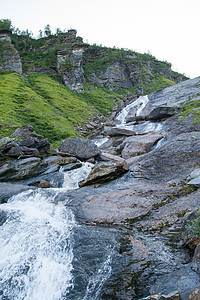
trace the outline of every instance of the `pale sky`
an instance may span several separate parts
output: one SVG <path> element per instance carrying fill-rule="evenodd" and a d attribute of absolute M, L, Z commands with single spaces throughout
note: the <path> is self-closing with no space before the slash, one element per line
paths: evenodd
<path fill-rule="evenodd" d="M 93 0 L 36 0 L 32 1 L 28 0 L 0 0 L 1 4 L 0 19 L 11 19 L 13 26 L 23 30 L 27 29 L 33 32 L 36 37 L 40 29 L 44 29 L 45 25 L 50 24 L 52 31 L 59 27 L 63 30 L 72 28 L 77 30 L 77 35 L 82 37 L 84 41 L 91 44 L 95 43 L 99 45 L 111 47 L 126 48 L 142 53 L 149 52 L 158 59 L 172 63 L 173 70 L 183 73 L 191 78 L 200 76 L 200 41 L 199 37 L 200 33 L 200 0 Z"/>

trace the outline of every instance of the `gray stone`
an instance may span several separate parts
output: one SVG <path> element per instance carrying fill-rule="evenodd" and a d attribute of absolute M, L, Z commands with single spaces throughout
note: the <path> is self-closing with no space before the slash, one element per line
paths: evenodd
<path fill-rule="evenodd" d="M 125 161 L 123 162 L 118 162 L 114 164 L 110 165 L 101 164 L 101 165 L 94 168 L 90 173 L 87 178 L 79 182 L 79 187 L 83 187 L 83 186 L 95 184 L 100 183 L 104 183 L 117 178 L 123 174 L 128 171 L 129 168 Z"/>
<path fill-rule="evenodd" d="M 80 47 L 78 48 L 72 49 L 72 52 L 67 49 L 63 49 L 58 51 L 57 60 L 57 68 L 62 77 L 63 80 L 65 85 L 70 89 L 79 93 L 84 91 L 83 84 L 85 83 L 84 72 L 82 66 L 82 61 L 83 57 L 84 47 Z M 68 63 L 66 66 L 66 61 L 68 61 Z"/>
<path fill-rule="evenodd" d="M 152 295 L 141 299 L 144 300 L 182 300 L 182 299 L 178 291 L 174 291 L 176 292 L 168 293 L 170 294 L 166 295 L 160 293 L 156 295 Z"/>
<path fill-rule="evenodd" d="M 170 117 L 177 113 L 178 111 L 178 109 L 173 107 L 157 107 L 153 109 L 150 113 L 148 117 L 150 118 L 148 119 L 155 121 Z"/>
<path fill-rule="evenodd" d="M 17 141 L 18 143 L 17 139 L 13 138 L 5 137 L 1 139 L 0 140 L 0 153 L 4 154 L 5 153 L 11 148 L 18 145 Z"/>
<path fill-rule="evenodd" d="M 128 160 L 128 164 L 133 164 L 130 168 L 135 176 L 140 177 L 147 178 L 153 180 L 164 181 L 164 182 L 172 180 L 179 178 L 179 182 L 180 181 L 187 178 L 191 170 L 197 168 L 199 165 L 200 138 L 199 132 L 188 132 L 190 133 L 185 133 L 173 138 L 172 140 L 168 141 L 160 147 L 142 156 L 137 158 L 132 161 Z"/>
<path fill-rule="evenodd" d="M 200 298 L 200 287 L 199 287 L 192 292 L 187 300 L 199 300 Z"/>
<path fill-rule="evenodd" d="M 49 188 L 53 186 L 46 180 L 41 180 L 38 186 L 40 188 Z"/>
<path fill-rule="evenodd" d="M 12 135 L 13 136 L 21 139 L 23 140 L 19 142 L 20 146 L 24 146 L 33 148 L 37 148 L 40 153 L 42 154 L 48 152 L 49 148 L 50 150 L 50 145 L 48 141 L 45 138 L 34 133 L 33 134 L 34 128 L 30 125 L 24 125 L 16 130 Z"/>
<path fill-rule="evenodd" d="M 115 127 L 111 128 L 107 130 L 107 135 L 112 137 L 115 136 L 131 136 L 136 135 L 134 131 L 126 129 Z"/>
<path fill-rule="evenodd" d="M 18 52 L 15 48 L 13 44 L 11 43 L 11 39 L 7 38 L 8 39 L 1 39 L 1 45 L 2 49 L 1 54 L 2 57 L 1 58 L 0 70 L 5 70 L 17 72 L 17 73 L 22 74 L 22 66 L 21 59 Z"/>
<path fill-rule="evenodd" d="M 185 266 L 171 273 L 162 276 L 158 279 L 154 285 L 151 290 L 151 294 L 161 293 L 163 294 L 167 294 L 174 291 L 178 291 L 180 293 L 181 299 L 186 300 L 187 300 L 189 296 L 194 289 L 199 287 L 200 282 L 199 279 L 199 275 L 193 271 L 192 270 L 190 265 Z"/>
<path fill-rule="evenodd" d="M 128 159 L 132 157 L 136 156 L 149 152 L 154 144 L 160 139 L 162 138 L 162 135 L 158 133 L 148 133 L 150 134 L 132 136 L 125 139 L 123 143 L 120 146 L 121 149 L 123 149 L 121 153 L 121 154 L 124 159 Z"/>
<path fill-rule="evenodd" d="M 86 139 L 80 138 L 68 138 L 70 139 L 63 140 L 59 148 L 59 151 L 66 153 L 68 153 L 80 159 L 86 160 L 92 157 L 96 157 L 95 158 L 99 156 L 101 152 L 97 146 L 91 141 Z"/>

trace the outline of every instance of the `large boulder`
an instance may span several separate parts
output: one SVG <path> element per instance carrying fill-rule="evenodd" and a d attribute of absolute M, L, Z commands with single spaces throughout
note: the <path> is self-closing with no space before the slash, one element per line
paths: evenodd
<path fill-rule="evenodd" d="M 98 166 L 91 171 L 87 178 L 79 182 L 79 187 L 99 183 L 104 183 L 111 180 L 118 178 L 121 175 L 128 171 L 129 168 L 125 161 L 121 162 L 121 161 L 118 162 L 110 165 L 102 164 L 99 166 Z"/>
<path fill-rule="evenodd" d="M 59 151 L 65 153 L 69 153 L 69 154 L 78 158 L 82 160 L 86 160 L 93 157 L 96 158 L 99 156 L 101 152 L 97 146 L 91 141 L 87 139 L 81 138 L 68 138 L 70 139 L 63 140 L 59 148 Z"/>
<path fill-rule="evenodd" d="M 163 137 L 161 134 L 157 133 L 148 133 L 150 134 L 143 135 L 139 135 L 128 137 L 127 137 L 121 145 L 122 150 L 123 149 L 121 154 L 124 159 L 126 159 L 143 154 L 149 152 L 154 144 Z"/>
<path fill-rule="evenodd" d="M 157 121 L 162 119 L 167 118 L 172 116 L 178 112 L 178 109 L 173 107 L 157 107 L 155 108 L 151 111 L 149 115 L 149 119 L 153 121 Z"/>
<path fill-rule="evenodd" d="M 122 128 L 114 127 L 107 130 L 107 135 L 112 137 L 113 136 L 132 136 L 137 134 L 131 130 L 126 129 Z"/>

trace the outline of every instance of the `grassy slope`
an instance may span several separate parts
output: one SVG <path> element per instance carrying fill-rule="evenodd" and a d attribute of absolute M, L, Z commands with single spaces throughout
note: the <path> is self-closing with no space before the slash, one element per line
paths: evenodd
<path fill-rule="evenodd" d="M 44 136 L 52 143 L 71 136 L 79 136 L 78 130 L 77 132 L 75 126 L 84 124 L 97 113 L 96 107 L 105 115 L 109 115 L 108 114 L 114 104 L 113 98 L 115 94 L 105 89 L 92 87 L 89 92 L 84 92 L 82 95 L 72 92 L 67 88 L 54 80 L 49 76 L 37 73 L 24 76 L 19 75 L 15 73 L 0 74 L 0 137 L 7 136 L 11 134 L 16 128 L 25 124 L 31 124 L 37 133 Z"/>
<path fill-rule="evenodd" d="M 196 97 L 190 98 L 189 96 L 188 102 L 189 102 L 188 104 L 186 100 L 186 102 L 182 104 L 181 112 L 178 114 L 182 116 L 180 120 L 180 124 L 188 115 L 192 114 L 193 116 L 194 125 L 195 124 L 199 124 L 200 122 L 200 99 L 195 99 L 198 98 L 200 95 L 200 94 L 197 94 Z"/>

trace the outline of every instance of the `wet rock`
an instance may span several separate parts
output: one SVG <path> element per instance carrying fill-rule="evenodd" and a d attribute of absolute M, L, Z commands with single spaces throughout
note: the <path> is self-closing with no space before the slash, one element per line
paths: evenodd
<path fill-rule="evenodd" d="M 123 174 L 128 171 L 128 167 L 126 163 L 124 162 L 117 162 L 116 164 L 108 165 L 102 164 L 99 166 L 94 168 L 90 173 L 87 178 L 79 182 L 79 187 L 82 187 L 88 185 L 99 183 L 104 183 L 108 181 L 113 180 L 117 178 Z"/>
<path fill-rule="evenodd" d="M 71 155 L 76 157 L 80 159 L 86 160 L 92 157 L 96 157 L 95 158 L 99 156 L 101 152 L 97 146 L 91 141 L 86 139 L 80 138 L 68 138 L 70 139 L 63 140 L 59 148 L 59 151 L 66 153 L 70 153 Z"/>
<path fill-rule="evenodd" d="M 28 158 L 21 160 L 11 161 L 7 162 L 1 166 L 0 173 L 1 174 L 0 179 L 1 181 L 20 180 L 24 178 L 33 176 L 38 173 L 37 167 L 40 165 L 41 159 L 37 157 L 30 157 L 32 158 Z"/>
<path fill-rule="evenodd" d="M 64 166 L 70 164 L 75 163 L 77 162 L 77 158 L 73 157 L 64 157 L 60 156 L 56 155 L 58 156 L 51 156 L 43 159 L 42 164 L 43 165 L 50 165 L 55 164 L 60 166 Z"/>
<path fill-rule="evenodd" d="M 34 189 L 34 187 L 30 187 L 26 185 L 18 184 L 13 184 L 5 182 L 4 183 L 0 183 L 0 203 L 4 203 L 7 202 L 8 199 L 16 194 L 21 193 L 21 192 L 26 191 L 30 189 Z"/>
<path fill-rule="evenodd" d="M 131 130 L 120 128 L 116 127 L 112 127 L 114 128 L 109 128 L 111 129 L 107 130 L 107 135 L 112 137 L 113 136 L 131 136 L 136 135 L 135 132 L 134 132 Z"/>
<path fill-rule="evenodd" d="M 124 136 L 115 136 L 117 137 L 113 137 L 109 138 L 109 139 L 106 143 L 102 145 L 101 149 L 107 151 L 105 152 L 109 153 L 113 155 L 117 155 L 120 154 L 120 145 L 122 144 L 124 140 Z"/>
<path fill-rule="evenodd" d="M 187 300 L 199 300 L 200 298 L 200 287 L 196 289 L 192 292 Z"/>
<path fill-rule="evenodd" d="M 160 277 L 156 282 L 151 289 L 151 294 L 158 294 L 156 293 L 168 294 L 174 291 L 178 291 L 180 294 L 182 300 L 187 300 L 192 291 L 196 288 L 198 288 L 200 283 L 199 276 L 196 272 L 192 271 L 191 267 L 190 265 L 186 265 L 175 271 L 171 273 L 161 276 Z"/>
<path fill-rule="evenodd" d="M 152 295 L 142 299 L 143 300 L 182 300 L 181 296 L 180 295 L 177 291 L 171 293 L 167 295 L 165 295 L 160 293 L 156 295 Z"/>
<path fill-rule="evenodd" d="M 26 179 L 21 180 L 22 183 L 26 185 L 38 187 L 39 184 L 41 180 L 45 180 L 49 182 L 53 187 L 57 188 L 61 188 L 63 186 L 64 178 L 64 173 L 62 172 L 56 172 L 52 173 L 47 173 L 43 174 L 43 173 L 37 176 L 36 176 Z"/>
<path fill-rule="evenodd" d="M 53 186 L 46 180 L 41 180 L 38 186 L 40 188 L 49 188 Z"/>
<path fill-rule="evenodd" d="M 1 226 L 6 222 L 7 218 L 7 213 L 5 211 L 1 210 L 0 211 L 0 226 Z M 0 202 L 1 204 L 1 200 Z"/>
<path fill-rule="evenodd" d="M 155 92 L 148 95 L 149 99 L 149 101 L 147 105 L 143 111 L 143 114 L 148 115 L 152 112 L 154 108 L 159 107 L 180 107 L 181 105 L 184 101 L 188 101 L 188 97 L 196 97 L 199 92 L 200 86 L 200 77 L 196 77 L 198 78 L 191 79 L 181 82 L 177 84 Z"/>
<path fill-rule="evenodd" d="M 148 118 L 153 121 L 157 121 L 162 119 L 171 117 L 172 116 L 178 112 L 178 109 L 173 107 L 168 107 L 164 106 L 166 107 L 157 107 L 152 110 L 149 115 Z"/>
<path fill-rule="evenodd" d="M 146 153 L 150 151 L 152 146 L 160 139 L 162 138 L 162 135 L 157 133 L 148 133 L 150 134 L 142 135 L 132 136 L 125 139 L 123 143 L 121 144 L 121 148 L 123 149 L 121 154 L 123 158 L 127 159 L 132 157 L 140 155 Z"/>
<path fill-rule="evenodd" d="M 102 223 L 125 224 L 133 223 L 149 215 L 153 207 L 161 203 L 169 193 L 169 188 L 163 189 L 159 189 L 157 185 L 155 186 L 146 181 L 147 182 L 140 182 L 138 180 L 135 184 L 123 189 L 122 185 L 120 189 L 109 191 L 102 191 L 102 193 L 100 188 L 98 195 L 92 190 L 89 195 L 85 197 L 81 205 L 83 212 L 84 216 L 87 220 L 91 222 Z"/>

